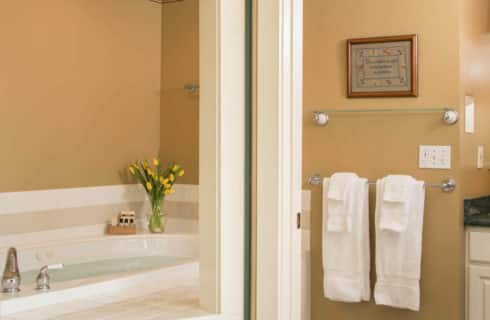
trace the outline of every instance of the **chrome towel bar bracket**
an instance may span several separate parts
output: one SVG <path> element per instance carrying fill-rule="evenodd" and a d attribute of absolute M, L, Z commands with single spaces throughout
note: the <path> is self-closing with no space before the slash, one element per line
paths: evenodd
<path fill-rule="evenodd" d="M 448 193 L 452 192 L 456 189 L 456 185 L 457 185 L 455 180 L 451 178 L 444 180 L 440 183 L 439 184 L 425 183 L 425 187 L 428 188 L 438 188 L 442 191 Z M 323 177 L 318 174 L 309 177 L 307 181 L 308 184 L 315 186 L 322 185 L 323 179 Z M 370 185 L 375 185 L 377 181 L 368 181 L 369 186 Z"/>
<path fill-rule="evenodd" d="M 457 123 L 459 119 L 459 114 L 456 110 L 448 108 L 425 108 L 427 109 L 418 108 L 396 109 L 392 108 L 390 109 L 335 109 L 314 111 L 312 119 L 319 126 L 326 126 L 330 121 L 330 114 L 335 113 L 342 113 L 346 114 L 351 113 L 443 113 L 442 119 L 445 124 L 449 125 L 453 125 Z"/>
<path fill-rule="evenodd" d="M 193 84 L 185 84 L 184 87 L 184 89 L 187 93 L 192 94 L 196 93 L 200 88 L 199 85 Z"/>

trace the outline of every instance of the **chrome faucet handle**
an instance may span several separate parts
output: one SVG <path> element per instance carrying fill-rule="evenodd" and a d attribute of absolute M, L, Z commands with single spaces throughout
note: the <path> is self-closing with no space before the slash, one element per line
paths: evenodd
<path fill-rule="evenodd" d="M 36 279 L 36 283 L 37 285 L 36 290 L 50 290 L 50 277 L 48 273 L 48 270 L 55 270 L 64 268 L 64 264 L 52 264 L 54 265 L 49 265 L 43 266 L 40 270 L 38 275 Z"/>
<path fill-rule="evenodd" d="M 12 247 L 8 249 L 5 267 L 2 279 L 2 292 L 7 293 L 15 293 L 20 291 L 21 278 L 18 265 L 17 252 L 15 248 Z"/>

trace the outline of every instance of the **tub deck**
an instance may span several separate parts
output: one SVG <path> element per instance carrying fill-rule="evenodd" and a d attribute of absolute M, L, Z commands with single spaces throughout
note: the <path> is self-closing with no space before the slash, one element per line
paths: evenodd
<path fill-rule="evenodd" d="M 206 320 L 215 319 L 212 315 L 199 308 L 199 288 L 197 284 L 192 286 L 183 286 L 154 292 L 150 294 L 135 297 L 131 297 L 129 293 L 124 293 L 113 295 L 95 295 L 91 298 L 81 299 L 66 303 L 40 308 L 27 312 L 18 313 L 1 319 L 6 320 L 95 320 L 163 320 L 186 319 L 199 319 Z"/>

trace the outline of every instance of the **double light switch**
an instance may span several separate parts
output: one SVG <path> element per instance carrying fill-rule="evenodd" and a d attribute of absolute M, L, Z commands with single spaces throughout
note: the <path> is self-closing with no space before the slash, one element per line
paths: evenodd
<path fill-rule="evenodd" d="M 438 169 L 451 169 L 451 146 L 420 145 L 419 154 L 419 168 Z"/>

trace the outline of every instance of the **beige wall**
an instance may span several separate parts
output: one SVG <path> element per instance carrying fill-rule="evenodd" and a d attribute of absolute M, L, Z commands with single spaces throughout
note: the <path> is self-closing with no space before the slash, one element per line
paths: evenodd
<path fill-rule="evenodd" d="M 320 108 L 419 107 L 439 107 L 448 106 L 459 108 L 463 102 L 460 92 L 458 0 L 419 0 L 403 1 L 381 0 L 366 1 L 350 0 L 304 0 L 304 178 L 314 173 L 329 175 L 337 171 L 353 171 L 372 180 L 393 173 L 409 174 L 429 182 L 438 182 L 449 175 L 460 181 L 459 166 L 459 126 L 444 126 L 438 114 L 332 115 L 331 123 L 326 127 L 315 127 L 311 121 L 311 111 Z M 434 189 L 428 189 L 425 214 L 421 290 L 421 312 L 413 312 L 378 306 L 373 303 L 347 304 L 332 302 L 323 297 L 322 288 L 321 249 L 321 207 L 320 188 L 312 188 L 312 270 L 312 320 L 329 319 L 349 320 L 360 319 L 375 320 L 409 319 L 432 320 L 436 319 L 461 320 L 464 316 L 464 247 L 461 194 L 459 190 L 451 194 L 444 194 Z M 418 33 L 420 43 L 420 98 L 362 99 L 346 99 L 346 63 L 345 40 L 349 38 L 406 34 Z M 453 145 L 453 169 L 449 171 L 441 170 L 420 170 L 417 166 L 419 144 Z M 371 278 L 375 279 L 374 263 Z M 374 193 L 372 189 L 371 198 L 372 205 Z M 371 209 L 371 222 L 374 215 Z"/>
<path fill-rule="evenodd" d="M 474 96 L 476 104 L 476 129 L 475 134 L 461 134 L 461 156 L 463 191 L 464 197 L 475 197 L 489 194 L 490 188 L 490 175 L 488 170 L 490 166 L 490 63 L 490 45 L 489 4 L 488 0 L 461 0 L 461 9 L 460 22 L 462 85 L 462 94 Z M 486 164 L 484 169 L 476 169 L 477 145 L 484 145 L 486 152 Z"/>
<path fill-rule="evenodd" d="M 162 79 L 161 84 L 162 88 L 161 111 L 161 155 L 163 163 L 176 161 L 182 164 L 186 171 L 186 175 L 178 182 L 183 183 L 198 184 L 199 150 L 199 94 L 190 94 L 184 91 L 185 84 L 199 84 L 199 0 L 186 0 L 182 2 L 167 4 L 161 7 L 163 11 L 162 26 Z"/>
<path fill-rule="evenodd" d="M 1 26 L 0 75 L 0 165 L 1 171 L 0 192 L 40 189 L 117 184 L 127 182 L 125 169 L 130 161 L 156 154 L 159 148 L 159 125 L 161 38 L 161 13 L 159 5 L 143 0 L 22 0 L 6 0 L 1 2 L 0 15 Z"/>

